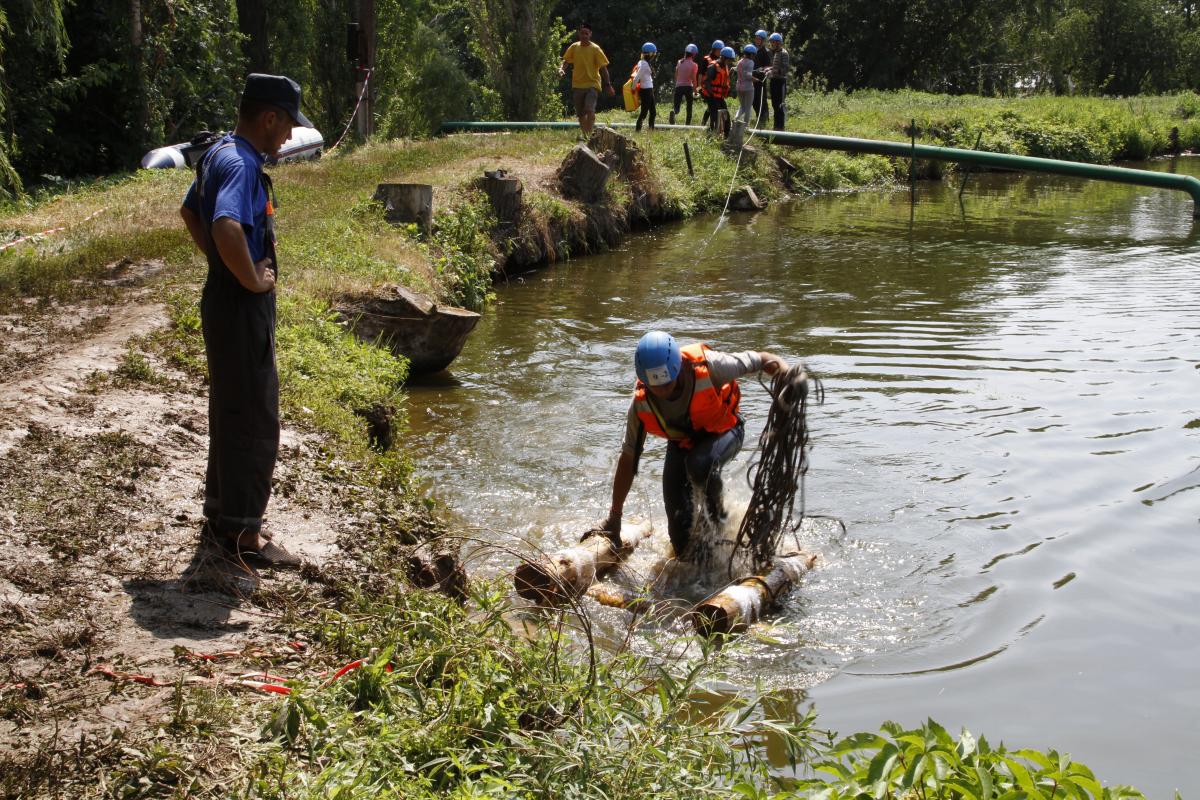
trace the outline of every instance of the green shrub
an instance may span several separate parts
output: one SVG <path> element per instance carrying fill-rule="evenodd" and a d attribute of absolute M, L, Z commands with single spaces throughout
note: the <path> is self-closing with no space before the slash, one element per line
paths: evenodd
<path fill-rule="evenodd" d="M 438 213 L 435 218 L 433 233 L 428 247 L 435 272 L 442 283 L 442 295 L 449 303 L 480 312 L 494 297 L 491 274 L 496 264 L 489 235 L 497 223 L 486 198 L 474 192 L 460 205 Z"/>
<path fill-rule="evenodd" d="M 823 800 L 858 800 L 862 798 L 955 798 L 959 800 L 989 800 L 993 798 L 1023 798 L 1027 800 L 1145 800 L 1141 792 L 1127 786 L 1102 786 L 1090 769 L 1055 751 L 1008 750 L 1002 745 L 994 748 L 982 737 L 977 740 L 965 730 L 955 741 L 944 728 L 931 719 L 918 729 L 906 730 L 893 722 L 882 725 L 883 736 L 867 733 L 854 734 L 831 746 L 827 759 L 816 764 L 816 770 L 832 776 L 800 780 L 796 797 L 819 797 Z"/>

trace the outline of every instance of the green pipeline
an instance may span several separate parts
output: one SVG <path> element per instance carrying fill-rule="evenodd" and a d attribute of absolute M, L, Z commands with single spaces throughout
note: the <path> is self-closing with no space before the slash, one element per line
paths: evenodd
<path fill-rule="evenodd" d="M 753 136 L 782 144 L 820 149 L 873 154 L 901 158 L 947 161 L 1004 170 L 1040 172 L 1082 178 L 1184 191 L 1193 198 L 1193 215 L 1200 219 L 1200 180 L 1192 176 L 983 151 L 950 148 L 901 142 L 820 135 L 787 131 L 773 131 L 759 130 Z M 537 129 L 577 129 L 577 122 L 481 122 L 449 121 L 440 126 L 443 132 Z M 658 125 L 660 129 L 705 130 L 697 126 Z M 615 123 L 611 127 L 634 127 L 629 123 Z"/>

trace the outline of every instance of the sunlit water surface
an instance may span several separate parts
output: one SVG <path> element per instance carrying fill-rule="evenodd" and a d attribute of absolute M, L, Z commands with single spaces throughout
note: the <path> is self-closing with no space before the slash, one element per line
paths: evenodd
<path fill-rule="evenodd" d="M 784 204 L 758 216 L 734 216 L 715 234 L 715 217 L 632 236 L 619 251 L 562 264 L 504 285 L 449 375 L 410 388 L 408 442 L 431 491 L 484 538 L 554 550 L 605 516 L 631 383 L 633 347 L 645 329 L 660 328 L 725 349 L 766 349 L 806 363 L 824 380 L 827 401 L 810 415 L 815 445 L 806 487 L 808 511 L 844 520 L 807 529 L 802 543 L 822 559 L 776 619 L 734 644 L 725 678 L 733 691 L 761 680 L 790 699 L 796 715 L 815 703 L 821 726 L 844 732 L 875 729 L 886 718 L 914 726 L 929 717 L 1015 747 L 1056 748 L 1092 765 L 1107 783 L 1134 783 L 1155 798 L 1200 792 L 1200 649 L 1200 276 L 1191 200 L 1179 193 L 1043 177 L 974 176 L 959 205 L 956 185 L 921 186 L 915 210 L 904 192 L 827 196 Z M 622 578 L 646 573 L 667 548 L 659 484 L 664 447 L 650 445 L 625 516 L 653 520 L 658 530 Z M 746 470 L 768 409 L 762 386 L 744 383 L 748 446 L 733 464 L 727 483 L 734 505 L 748 502 Z M 684 647 L 686 628 L 678 620 L 644 627 L 633 645 L 647 650 Z M 618 637 L 629 615 L 589 604 L 601 630 Z M 512 570 L 512 556 L 485 552 L 471 567 L 493 575 Z M 1200 160 L 1150 165 L 1200 175 Z"/>

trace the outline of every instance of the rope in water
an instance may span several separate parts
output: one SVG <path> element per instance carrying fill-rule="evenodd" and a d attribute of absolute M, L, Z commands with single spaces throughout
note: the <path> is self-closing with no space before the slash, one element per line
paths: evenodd
<path fill-rule="evenodd" d="M 760 456 L 749 468 L 748 476 L 752 489 L 751 501 L 738 532 L 728 566 L 732 575 L 733 556 L 742 548 L 748 549 L 755 571 L 772 565 L 784 535 L 799 530 L 804 518 L 803 481 L 808 468 L 809 433 L 807 415 L 811 384 L 813 400 L 819 404 L 824 402 L 824 389 L 820 380 L 806 371 L 805 365 L 796 365 L 783 372 L 776 373 L 768 390 L 773 399 L 766 423 L 759 442 Z M 799 516 L 794 514 L 799 492 Z"/>

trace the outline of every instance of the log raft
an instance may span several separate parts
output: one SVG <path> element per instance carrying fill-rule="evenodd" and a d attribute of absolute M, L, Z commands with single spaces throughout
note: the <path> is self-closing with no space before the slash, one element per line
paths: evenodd
<path fill-rule="evenodd" d="M 738 580 L 696 605 L 691 614 L 695 630 L 708 638 L 716 634 L 737 634 L 743 632 L 752 624 L 757 621 L 813 567 L 817 556 L 804 553 L 795 553 L 778 558 L 770 570 Z"/>
<path fill-rule="evenodd" d="M 602 532 L 593 532 L 576 546 L 520 565 L 514 572 L 514 586 L 519 596 L 543 605 L 556 606 L 583 595 L 595 581 L 619 566 L 652 531 L 652 526 L 647 522 L 623 530 L 619 548 Z"/>

